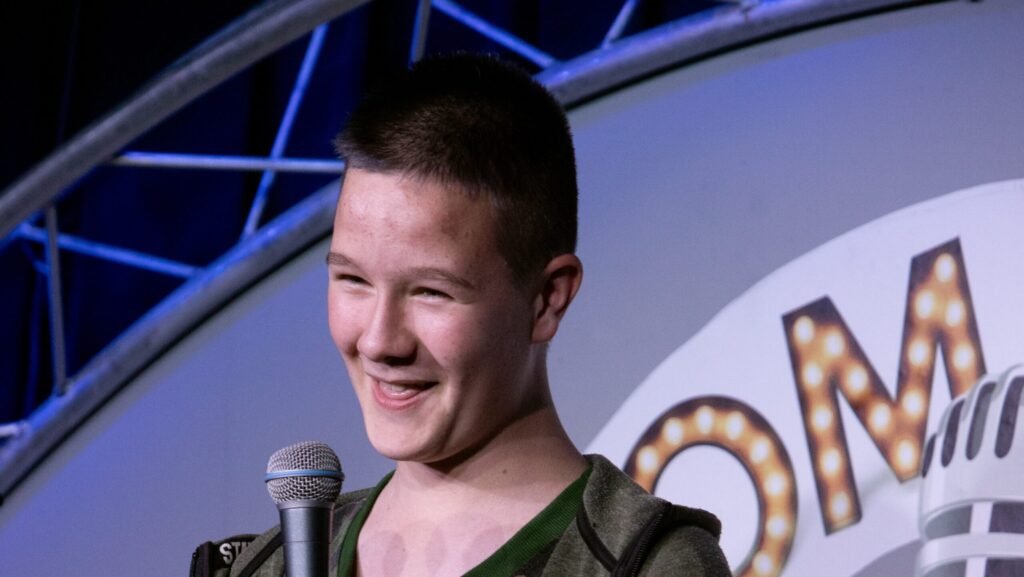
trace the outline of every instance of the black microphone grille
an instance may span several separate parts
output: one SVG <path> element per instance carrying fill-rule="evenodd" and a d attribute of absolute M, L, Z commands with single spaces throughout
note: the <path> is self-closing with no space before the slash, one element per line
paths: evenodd
<path fill-rule="evenodd" d="M 344 476 L 337 456 L 329 446 L 321 442 L 307 441 L 288 446 L 278 450 L 270 457 L 265 478 L 269 492 L 275 504 L 293 501 L 309 501 L 332 502 L 338 497 Z"/>

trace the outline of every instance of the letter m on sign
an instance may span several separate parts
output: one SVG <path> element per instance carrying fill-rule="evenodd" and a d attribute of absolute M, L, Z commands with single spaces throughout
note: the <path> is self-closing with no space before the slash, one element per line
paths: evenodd
<path fill-rule="evenodd" d="M 832 301 L 827 296 L 799 308 L 782 317 L 826 534 L 857 523 L 861 518 L 861 508 L 837 397 L 842 395 L 897 478 L 903 482 L 918 475 L 938 353 L 941 349 L 951 398 L 966 392 L 985 371 L 980 339 L 959 239 L 955 239 L 912 258 L 894 399 Z"/>

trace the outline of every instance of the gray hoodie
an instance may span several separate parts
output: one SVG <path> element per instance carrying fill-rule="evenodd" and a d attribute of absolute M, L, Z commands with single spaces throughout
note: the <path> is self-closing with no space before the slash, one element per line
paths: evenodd
<path fill-rule="evenodd" d="M 674 505 L 649 494 L 601 455 L 587 455 L 592 468 L 576 518 L 560 537 L 519 571 L 522 577 L 586 577 L 597 576 L 630 577 L 730 577 L 730 569 L 718 544 L 720 525 L 718 519 L 706 511 Z M 201 545 L 193 556 L 191 577 L 282 577 L 284 562 L 279 526 L 260 535 L 243 535 Z M 330 577 L 336 577 L 337 559 L 345 533 L 372 490 L 366 489 L 340 495 L 335 507 Z"/>

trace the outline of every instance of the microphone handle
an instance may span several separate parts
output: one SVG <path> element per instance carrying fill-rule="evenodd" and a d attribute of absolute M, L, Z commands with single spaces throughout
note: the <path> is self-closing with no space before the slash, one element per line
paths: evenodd
<path fill-rule="evenodd" d="M 318 501 L 289 501 L 278 504 L 283 537 L 286 573 L 287 577 L 327 577 L 329 561 L 333 510 L 333 503 Z"/>

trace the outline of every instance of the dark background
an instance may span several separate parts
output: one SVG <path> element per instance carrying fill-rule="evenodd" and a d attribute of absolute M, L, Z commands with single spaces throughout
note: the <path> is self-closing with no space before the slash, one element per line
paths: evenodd
<path fill-rule="evenodd" d="M 175 60 L 259 3 L 251 0 L 187 1 L 66 0 L 57 2 L 7 1 L 0 6 L 0 48 L 4 57 L 0 127 L 5 151 L 0 157 L 0 191 L 65 142 L 128 99 Z M 261 175 L 257 173 L 98 167 L 63 193 L 57 203 L 60 232 L 201 267 L 209 264 L 238 241 Z M 361 92 L 407 63 L 417 2 L 413 0 L 377 0 L 333 21 L 284 155 L 291 157 L 332 159 L 331 141 Z M 303 37 L 214 89 L 130 144 L 127 150 L 259 156 L 269 153 L 309 38 Z M 44 247 L 13 235 L 0 242 L 0 423 L 22 419 L 47 399 L 53 389 Z M 176 278 L 62 250 L 61 258 L 68 375 L 73 375 L 117 336 L 184 281 Z M 598 47 L 623 1 L 466 0 L 460 4 L 559 59 L 568 59 Z M 426 54 L 462 50 L 499 52 L 536 72 L 537 68 L 435 9 L 430 21 Z M 721 4 L 707 0 L 649 1 L 638 3 L 626 35 Z M 272 189 L 262 222 L 267 222 L 333 178 L 329 176 L 279 175 Z M 30 222 L 43 226 L 38 214 Z"/>

